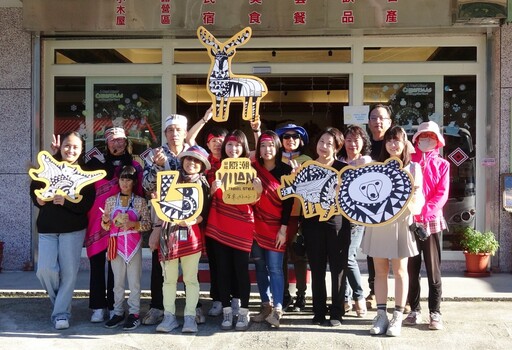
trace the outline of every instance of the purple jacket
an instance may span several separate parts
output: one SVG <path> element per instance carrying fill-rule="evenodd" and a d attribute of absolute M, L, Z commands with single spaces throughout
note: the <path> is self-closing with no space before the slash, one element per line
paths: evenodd
<path fill-rule="evenodd" d="M 423 191 L 425 198 L 425 204 L 420 215 L 415 216 L 415 221 L 425 223 L 437 219 L 435 218 L 444 216 L 442 210 L 448 199 L 449 194 L 450 174 L 450 166 L 449 162 L 441 157 L 438 149 L 424 153 L 416 145 L 415 150 L 417 152 L 411 155 L 412 161 L 420 164 L 423 172 Z"/>

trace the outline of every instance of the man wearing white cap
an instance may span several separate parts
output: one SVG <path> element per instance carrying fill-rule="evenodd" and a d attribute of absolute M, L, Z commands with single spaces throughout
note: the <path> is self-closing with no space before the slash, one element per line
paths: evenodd
<path fill-rule="evenodd" d="M 442 296 L 441 265 L 441 233 L 447 226 L 443 214 L 443 208 L 448 199 L 450 178 L 450 163 L 439 155 L 439 149 L 445 145 L 445 141 L 437 124 L 430 120 L 419 125 L 418 130 L 413 136 L 412 141 L 415 147 L 415 153 L 411 155 L 411 160 L 420 164 L 423 174 L 423 189 L 425 201 L 421 214 L 414 217 L 414 221 L 425 227 L 428 237 L 416 240 L 420 254 L 409 258 L 408 265 L 409 282 L 408 301 L 411 307 L 411 312 L 402 323 L 406 325 L 414 325 L 422 323 L 420 300 L 420 279 L 421 257 L 423 253 L 429 286 L 428 303 L 430 316 L 429 321 L 429 330 L 439 330 L 443 328 L 443 324 L 440 311 L 440 305 Z"/>
<path fill-rule="evenodd" d="M 185 116 L 177 114 L 170 114 L 165 121 L 165 135 L 167 143 L 153 151 L 153 155 L 152 164 L 147 164 L 144 170 L 143 187 L 149 193 L 156 193 L 156 187 L 157 171 L 176 170 L 180 167 L 180 160 L 177 156 L 189 147 L 185 142 L 187 134 L 187 126 L 188 122 Z M 158 256 L 158 250 L 154 250 L 152 254 L 151 289 L 151 297 L 150 310 L 142 320 L 142 324 L 149 325 L 157 324 L 163 319 L 164 311 L 162 285 L 163 287 L 163 279 L 162 268 Z"/>

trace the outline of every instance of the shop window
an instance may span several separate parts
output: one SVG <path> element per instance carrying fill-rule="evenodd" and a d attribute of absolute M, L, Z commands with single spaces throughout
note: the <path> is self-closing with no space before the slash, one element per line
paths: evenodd
<path fill-rule="evenodd" d="M 333 49 L 329 48 L 299 49 L 280 48 L 270 49 L 248 49 L 240 48 L 236 50 L 236 62 L 239 63 L 351 63 L 351 48 L 339 48 Z M 209 55 L 205 51 L 205 49 L 176 49 L 174 52 L 174 63 L 184 64 L 189 63 L 210 63 Z"/>
<path fill-rule="evenodd" d="M 54 61 L 55 64 L 114 64 L 157 64 L 162 63 L 162 49 L 153 48 L 119 48 L 117 49 L 56 49 Z"/>
<path fill-rule="evenodd" d="M 161 84 L 135 83 L 89 84 L 92 90 L 93 101 L 86 103 L 86 90 L 88 86 L 85 77 L 55 77 L 55 106 L 54 133 L 59 134 L 77 130 L 85 139 L 90 148 L 96 147 L 105 152 L 104 130 L 113 126 L 119 126 L 124 128 L 132 146 L 132 154 L 140 154 L 149 147 L 157 147 L 161 145 Z M 92 106 L 91 113 L 87 109 L 88 105 Z"/>
<path fill-rule="evenodd" d="M 436 62 L 459 61 L 467 61 L 476 62 L 477 56 L 477 52 L 476 47 L 366 47 L 364 50 L 364 63 L 389 62 Z"/>
<path fill-rule="evenodd" d="M 365 104 L 382 103 L 391 106 L 393 113 L 393 122 L 403 127 L 411 139 L 416 131 L 419 124 L 425 121 L 433 120 L 441 126 L 446 143 L 445 147 L 441 149 L 442 156 L 450 162 L 450 191 L 448 201 L 444 208 L 444 216 L 447 221 L 449 230 L 443 233 L 443 250 L 460 250 L 461 231 L 468 226 L 474 227 L 476 211 L 475 182 L 476 90 L 476 76 L 444 76 L 441 85 L 434 82 L 413 82 L 365 83 L 364 89 L 365 97 Z M 436 89 L 443 89 L 442 114 L 436 113 Z"/>

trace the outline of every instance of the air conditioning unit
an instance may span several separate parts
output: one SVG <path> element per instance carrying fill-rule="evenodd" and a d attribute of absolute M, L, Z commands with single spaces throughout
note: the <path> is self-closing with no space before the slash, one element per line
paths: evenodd
<path fill-rule="evenodd" d="M 489 0 L 485 1 L 469 0 L 454 0 L 454 24 L 465 25 L 498 26 L 501 21 L 506 19 L 508 15 L 507 5 L 508 1 L 506 0 Z"/>

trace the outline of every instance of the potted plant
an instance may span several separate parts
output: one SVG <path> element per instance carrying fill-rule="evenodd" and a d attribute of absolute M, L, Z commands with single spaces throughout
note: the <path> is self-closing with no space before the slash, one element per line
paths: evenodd
<path fill-rule="evenodd" d="M 490 274 L 487 268 L 489 263 L 489 259 L 491 255 L 494 255 L 499 246 L 499 242 L 497 241 L 493 232 L 489 231 L 483 233 L 471 227 L 467 227 L 462 234 L 461 246 L 464 251 L 464 253 L 466 260 L 466 269 L 465 276 L 472 277 L 480 277 L 489 276 Z"/>

